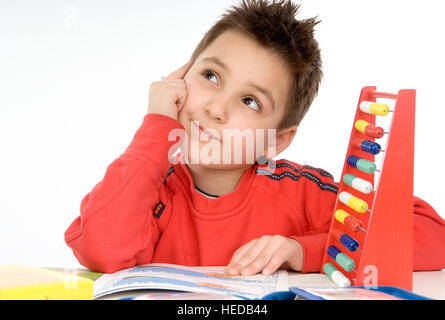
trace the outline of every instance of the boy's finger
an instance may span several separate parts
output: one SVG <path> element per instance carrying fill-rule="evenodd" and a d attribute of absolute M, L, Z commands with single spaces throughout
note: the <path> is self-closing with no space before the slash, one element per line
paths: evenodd
<path fill-rule="evenodd" d="M 238 249 L 236 250 L 231 259 L 225 270 L 228 274 L 230 270 L 231 272 L 229 273 L 234 274 L 239 274 L 240 269 L 237 271 L 238 268 L 234 267 L 236 266 L 238 262 L 251 247 L 254 246 L 258 239 L 255 239 L 242 246 Z"/>
<path fill-rule="evenodd" d="M 246 251 L 244 253 L 241 258 L 238 259 L 234 266 L 236 267 L 238 273 L 241 273 L 243 269 L 257 259 L 265 247 L 266 247 L 269 240 L 269 239 L 264 237 L 259 239 L 258 239 L 252 247 L 251 247 Z M 229 268 L 229 272 L 230 274 L 230 270 Z"/>
<path fill-rule="evenodd" d="M 271 258 L 269 262 L 263 269 L 262 273 L 265 275 L 269 275 L 271 274 L 281 267 L 286 260 L 282 253 L 280 251 L 276 251 Z"/>
<path fill-rule="evenodd" d="M 178 79 L 183 79 L 187 72 L 190 68 L 193 63 L 193 60 L 190 60 L 184 65 L 180 68 L 176 70 L 166 77 L 165 80 Z"/>
<path fill-rule="evenodd" d="M 275 253 L 277 249 L 277 248 L 274 243 L 270 242 L 269 242 L 258 254 L 256 258 L 242 268 L 241 273 L 243 275 L 252 275 L 261 272 L 270 262 L 272 257 Z"/>
<path fill-rule="evenodd" d="M 178 108 L 178 112 L 180 112 L 182 109 L 184 105 L 187 98 L 187 90 L 185 90 L 185 93 L 181 96 L 180 97 L 176 103 Z"/>

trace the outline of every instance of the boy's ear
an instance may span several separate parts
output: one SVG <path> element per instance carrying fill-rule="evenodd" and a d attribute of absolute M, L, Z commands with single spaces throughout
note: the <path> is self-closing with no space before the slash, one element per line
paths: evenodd
<path fill-rule="evenodd" d="M 269 154 L 270 152 L 274 152 L 273 150 L 269 150 L 269 146 L 268 148 L 266 148 L 264 156 L 267 158 L 272 158 L 277 155 L 283 151 L 289 146 L 293 139 L 297 131 L 297 127 L 296 126 L 292 126 L 287 128 L 286 128 L 276 132 L 276 141 L 275 154 Z"/>

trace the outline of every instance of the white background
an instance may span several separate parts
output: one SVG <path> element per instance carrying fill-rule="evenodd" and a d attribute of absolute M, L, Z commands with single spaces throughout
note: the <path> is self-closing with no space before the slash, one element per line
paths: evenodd
<path fill-rule="evenodd" d="M 141 123 L 147 107 L 149 85 L 185 63 L 203 35 L 227 8 L 233 5 L 233 1 L 75 1 L 26 1 L 0 0 L 0 263 L 20 263 L 39 266 L 70 267 L 80 266 L 63 240 L 64 231 L 79 214 L 80 201 L 102 178 L 108 165 L 123 152 Z M 363 86 L 375 85 L 386 92 L 411 87 L 417 90 L 415 172 L 415 194 L 426 200 L 445 218 L 445 205 L 441 199 L 445 174 L 441 166 L 444 154 L 444 119 L 443 78 L 445 74 L 443 30 L 445 25 L 440 1 L 400 1 L 388 0 L 356 1 L 302 0 L 300 18 L 317 16 L 323 21 L 316 27 L 316 36 L 321 46 L 324 65 L 324 79 L 318 96 L 303 122 L 291 147 L 278 157 L 322 168 L 333 173 L 337 182 L 340 177 L 360 91 Z"/>

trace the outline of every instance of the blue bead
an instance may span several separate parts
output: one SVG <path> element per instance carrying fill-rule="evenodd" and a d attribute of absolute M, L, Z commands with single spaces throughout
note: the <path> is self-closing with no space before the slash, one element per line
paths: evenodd
<path fill-rule="evenodd" d="M 359 244 L 356 240 L 352 238 L 348 235 L 347 234 L 343 234 L 340 238 L 340 242 L 347 248 L 352 252 L 355 252 L 359 246 Z"/>
<path fill-rule="evenodd" d="M 377 154 L 381 151 L 381 146 L 377 143 L 373 142 L 369 140 L 363 140 L 361 144 L 361 149 L 366 152 L 376 155 Z"/>
<path fill-rule="evenodd" d="M 347 158 L 347 162 L 350 166 L 355 167 L 356 167 L 356 164 L 358 160 L 359 160 L 361 159 L 355 156 L 352 155 Z"/>
<path fill-rule="evenodd" d="M 330 246 L 327 251 L 329 256 L 331 256 L 335 261 L 336 256 L 340 253 L 342 252 L 338 249 L 338 248 L 334 246 Z"/>

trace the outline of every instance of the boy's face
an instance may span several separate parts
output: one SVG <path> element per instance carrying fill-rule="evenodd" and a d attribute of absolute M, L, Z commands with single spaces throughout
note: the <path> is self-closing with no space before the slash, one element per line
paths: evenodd
<path fill-rule="evenodd" d="M 277 55 L 261 46 L 245 35 L 232 31 L 226 31 L 214 40 L 196 59 L 184 78 L 188 93 L 186 101 L 178 116 L 187 133 L 188 143 L 182 149 L 187 162 L 214 168 L 223 166 L 240 167 L 251 165 L 262 155 L 272 157 L 282 151 L 291 142 L 297 128 L 274 132 L 284 114 L 291 78 L 284 62 Z M 211 137 L 201 130 L 209 132 Z M 284 137 L 280 136 L 284 132 Z"/>

